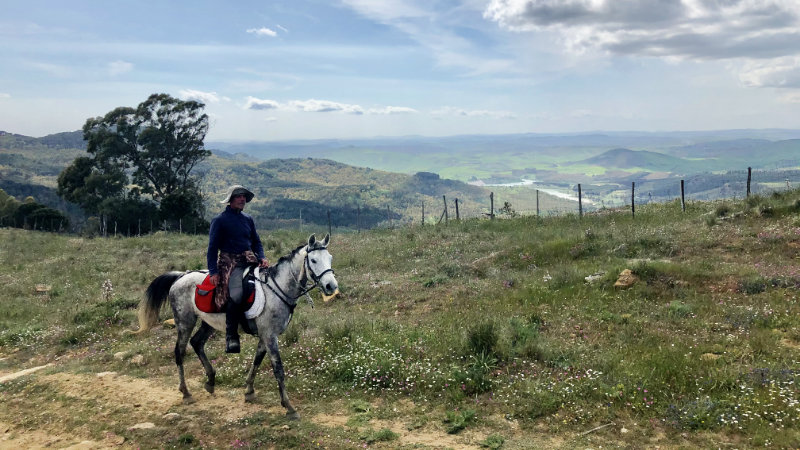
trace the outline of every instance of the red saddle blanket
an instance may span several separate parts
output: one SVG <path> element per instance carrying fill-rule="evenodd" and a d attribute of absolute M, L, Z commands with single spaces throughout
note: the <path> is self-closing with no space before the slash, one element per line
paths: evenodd
<path fill-rule="evenodd" d="M 214 295 L 216 286 L 210 282 L 210 275 L 207 275 L 201 284 L 196 285 L 195 296 L 195 304 L 200 311 L 208 313 L 217 313 L 222 312 L 216 306 L 214 300 Z M 255 296 L 255 290 L 247 298 L 243 309 L 248 310 L 253 304 Z"/>

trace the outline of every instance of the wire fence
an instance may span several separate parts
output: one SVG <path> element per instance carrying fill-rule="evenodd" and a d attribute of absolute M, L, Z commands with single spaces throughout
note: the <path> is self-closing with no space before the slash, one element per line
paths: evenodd
<path fill-rule="evenodd" d="M 391 228 L 448 224 L 452 220 L 525 216 L 555 216 L 573 214 L 580 216 L 591 211 L 610 209 L 628 209 L 635 217 L 636 207 L 652 203 L 663 203 L 678 200 L 684 210 L 687 202 L 742 198 L 752 195 L 767 195 L 800 186 L 800 170 L 753 170 L 749 167 L 745 170 L 699 174 L 680 179 L 673 178 L 650 180 L 641 178 L 626 185 L 622 183 L 608 184 L 578 183 L 555 190 L 551 187 L 539 189 L 536 183 L 526 183 L 530 193 L 526 207 L 517 210 L 510 200 L 489 191 L 486 202 L 466 206 L 463 199 L 442 195 L 441 202 L 429 204 L 421 201 L 418 206 L 405 204 L 394 210 L 388 205 L 382 208 L 378 206 L 328 209 L 322 220 L 304 221 L 302 211 L 297 219 L 284 219 L 269 221 L 269 229 L 279 228 L 309 230 L 327 226 L 328 233 L 359 231 L 374 228 Z M 80 233 L 106 237 L 147 235 L 157 231 L 195 234 L 207 232 L 205 228 L 199 230 L 196 221 L 142 221 L 118 223 L 112 216 L 91 217 L 81 230 L 67 228 L 61 223 L 38 221 L 24 222 L 22 228 L 44 231 Z M 4 218 L 0 218 L 0 226 L 20 227 Z M 375 212 L 379 210 L 384 219 L 376 220 Z M 524 195 L 517 192 L 513 197 L 517 199 Z M 257 223 L 261 229 L 265 224 Z M 552 197 L 559 197 L 555 203 Z"/>

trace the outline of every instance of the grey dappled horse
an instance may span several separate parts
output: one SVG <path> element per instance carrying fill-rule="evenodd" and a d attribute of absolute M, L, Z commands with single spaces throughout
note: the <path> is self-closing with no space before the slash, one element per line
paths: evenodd
<path fill-rule="evenodd" d="M 312 234 L 306 244 L 295 249 L 288 255 L 281 257 L 275 265 L 260 273 L 257 289 L 261 289 L 266 298 L 264 308 L 258 316 L 248 321 L 249 327 L 258 335 L 259 343 L 246 383 L 245 402 L 256 400 L 253 385 L 257 370 L 265 355 L 269 352 L 274 375 L 277 380 L 282 404 L 290 418 L 300 418 L 287 397 L 284 381 L 284 371 L 278 347 L 278 337 L 287 327 L 299 297 L 317 285 L 326 295 L 332 295 L 338 290 L 338 284 L 331 267 L 332 257 L 328 251 L 329 235 L 319 242 Z M 203 281 L 207 274 L 201 271 L 188 272 L 168 272 L 156 278 L 147 289 L 145 298 L 142 302 L 139 316 L 140 332 L 148 330 L 158 322 L 158 313 L 167 296 L 171 305 L 178 335 L 174 351 L 184 403 L 194 402 L 185 384 L 183 364 L 187 342 L 191 343 L 205 370 L 207 377 L 205 388 L 209 393 L 214 393 L 215 371 L 204 352 L 204 346 L 214 329 L 225 332 L 225 313 L 204 313 L 195 306 L 195 287 Z M 202 324 L 197 332 L 189 339 L 199 317 Z M 314 286 L 308 287 L 310 281 Z"/>

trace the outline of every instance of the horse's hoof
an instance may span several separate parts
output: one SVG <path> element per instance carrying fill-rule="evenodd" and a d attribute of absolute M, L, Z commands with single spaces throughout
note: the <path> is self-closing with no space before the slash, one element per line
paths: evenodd
<path fill-rule="evenodd" d="M 213 394 L 215 389 L 215 388 L 214 384 L 207 383 L 206 382 L 204 386 L 205 388 L 205 389 L 208 393 Z"/>
<path fill-rule="evenodd" d="M 245 394 L 245 402 L 248 403 L 255 403 L 257 397 L 255 393 L 248 393 L 250 394 Z"/>
<path fill-rule="evenodd" d="M 290 420 L 300 420 L 300 418 L 299 414 L 295 411 L 291 411 L 286 413 L 286 417 Z"/>
<path fill-rule="evenodd" d="M 195 403 L 195 399 L 190 395 L 191 396 L 185 396 L 182 401 L 184 405 L 189 405 Z"/>

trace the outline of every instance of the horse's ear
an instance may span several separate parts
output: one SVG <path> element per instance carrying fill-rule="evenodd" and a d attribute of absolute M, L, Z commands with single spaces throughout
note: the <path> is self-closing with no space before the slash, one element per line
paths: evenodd
<path fill-rule="evenodd" d="M 322 241 L 321 244 L 323 247 L 327 247 L 328 244 L 330 240 L 330 235 L 328 234 L 327 233 L 325 237 Z"/>
<path fill-rule="evenodd" d="M 313 234 L 309 237 L 308 241 L 308 245 L 309 247 L 313 247 L 316 242 L 316 239 L 315 234 Z"/>

